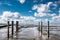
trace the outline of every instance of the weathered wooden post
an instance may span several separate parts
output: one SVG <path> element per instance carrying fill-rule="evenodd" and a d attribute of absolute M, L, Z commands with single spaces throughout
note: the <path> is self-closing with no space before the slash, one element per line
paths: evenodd
<path fill-rule="evenodd" d="M 41 38 L 42 36 L 42 20 L 41 22 Z"/>
<path fill-rule="evenodd" d="M 38 22 L 38 39 L 40 40 L 40 22 Z"/>
<path fill-rule="evenodd" d="M 40 23 L 39 21 L 38 31 L 40 32 Z"/>
<path fill-rule="evenodd" d="M 49 20 L 48 22 L 48 40 L 49 38 Z"/>
<path fill-rule="evenodd" d="M 13 37 L 14 29 L 13 25 L 14 27 L 14 21 L 12 21 L 12 31 L 11 29 L 12 33 L 12 37 Z"/>
<path fill-rule="evenodd" d="M 6 23 L 8 23 L 8 27 L 7 34 L 7 38 L 9 38 L 9 21 Z"/>
<path fill-rule="evenodd" d="M 16 32 L 18 32 L 18 21 L 16 21 Z"/>

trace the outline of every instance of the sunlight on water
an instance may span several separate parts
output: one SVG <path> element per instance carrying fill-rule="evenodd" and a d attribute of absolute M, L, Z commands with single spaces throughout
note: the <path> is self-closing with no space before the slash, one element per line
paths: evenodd
<path fill-rule="evenodd" d="M 31 39 L 35 38 L 37 40 L 38 38 L 38 32 L 37 27 L 32 27 L 30 28 L 21 28 L 18 33 L 18 38 L 24 38 Z M 7 28 L 3 28 L 1 29 L 0 30 L 0 39 L 2 39 L 6 37 L 7 37 Z M 60 31 L 50 31 L 50 35 L 51 37 L 55 37 L 55 36 L 60 38 Z M 43 40 L 47 38 L 47 36 L 46 35 L 42 35 Z M 10 29 L 10 35 L 11 33 L 11 27 Z M 45 30 L 44 33 L 47 33 Z M 16 37 L 16 35 L 13 36 Z M 15 29 L 16 29 L 16 28 L 15 27 Z M 52 35 L 51 36 L 51 34 L 52 34 Z M 40 36 L 41 36 L 41 35 L 40 34 Z"/>

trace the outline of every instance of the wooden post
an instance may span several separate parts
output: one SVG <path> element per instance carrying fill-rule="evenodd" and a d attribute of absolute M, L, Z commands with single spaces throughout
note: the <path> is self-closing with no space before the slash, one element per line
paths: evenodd
<path fill-rule="evenodd" d="M 41 38 L 42 36 L 42 20 L 41 22 Z"/>
<path fill-rule="evenodd" d="M 12 31 L 11 29 L 12 33 L 12 37 L 13 37 L 14 29 L 13 25 L 14 27 L 14 21 L 12 21 Z"/>
<path fill-rule="evenodd" d="M 49 20 L 48 22 L 48 40 L 49 38 Z"/>
<path fill-rule="evenodd" d="M 38 31 L 40 32 L 40 23 L 39 21 Z"/>
<path fill-rule="evenodd" d="M 40 40 L 40 22 L 38 22 L 38 37 Z"/>
<path fill-rule="evenodd" d="M 9 38 L 9 20 L 8 22 L 8 27 L 7 34 L 7 38 Z"/>
<path fill-rule="evenodd" d="M 18 21 L 16 21 L 16 32 L 18 32 Z"/>

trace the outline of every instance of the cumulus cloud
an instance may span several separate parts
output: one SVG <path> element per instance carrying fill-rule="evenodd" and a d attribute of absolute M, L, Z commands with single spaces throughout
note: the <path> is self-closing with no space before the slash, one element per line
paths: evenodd
<path fill-rule="evenodd" d="M 57 3 L 49 2 L 46 4 L 37 4 L 33 5 L 32 10 L 35 10 L 34 16 L 36 17 L 40 17 L 41 20 L 46 22 L 49 20 L 50 22 L 54 24 L 55 23 L 60 23 L 59 21 L 60 19 L 60 10 L 58 11 L 59 13 L 59 15 L 55 14 L 57 13 L 49 13 L 53 11 L 50 10 L 50 6 L 54 6 L 55 10 L 57 6 Z M 43 19 L 44 20 L 42 20 L 42 19 Z M 51 25 L 52 25 L 52 24 L 51 23 Z"/>
<path fill-rule="evenodd" d="M 38 25 L 38 22 L 43 21 L 43 25 L 46 24 L 47 24 L 48 19 L 47 18 L 45 19 L 38 19 L 32 16 L 21 16 L 19 12 L 14 12 L 8 11 L 4 11 L 2 15 L 0 15 L 0 23 L 5 23 L 3 22 L 7 23 L 8 19 L 10 21 L 14 20 L 12 21 L 19 21 L 21 25 L 22 24 L 27 24 L 25 23 L 29 24 L 33 24 Z M 52 18 L 51 22 L 53 22 L 59 20 L 60 20 L 59 17 L 60 19 L 60 15 L 58 16 L 56 16 Z M 55 15 L 54 13 L 53 15 Z"/>
<path fill-rule="evenodd" d="M 25 24 L 26 22 L 31 23 L 36 19 L 35 17 L 31 16 L 21 16 L 19 12 L 14 12 L 8 11 L 4 11 L 2 15 L 0 15 L 0 23 L 7 23 L 7 21 L 19 21 L 21 23 Z"/>
<path fill-rule="evenodd" d="M 43 4 L 35 5 L 32 7 L 32 10 L 36 10 L 37 12 L 34 13 L 34 16 L 39 17 L 49 16 L 53 17 L 51 16 L 56 16 L 56 14 L 54 13 L 50 14 L 49 12 L 51 12 L 50 7 L 51 4 L 52 6 L 53 2 L 48 2 L 47 4 Z"/>
<path fill-rule="evenodd" d="M 59 11 L 59 15 L 53 16 L 51 21 L 54 23 L 60 23 L 60 9 Z"/>
<path fill-rule="evenodd" d="M 37 10 L 37 12 L 40 12 L 49 11 L 49 9 L 48 11 L 49 7 L 52 3 L 53 2 L 48 2 L 50 3 L 46 4 L 34 5 L 32 8 L 32 10 Z"/>
<path fill-rule="evenodd" d="M 38 16 L 45 16 L 49 14 L 45 14 L 50 11 L 49 8 L 49 7 L 52 3 L 53 2 L 48 2 L 50 3 L 46 4 L 34 5 L 32 8 L 32 10 L 36 10 L 37 12 L 33 15 Z"/>
<path fill-rule="evenodd" d="M 52 25 L 59 26 L 60 26 L 60 12 L 59 15 L 55 15 L 54 13 L 55 17 L 54 15 L 50 21 L 51 26 Z M 55 25 L 55 24 L 56 24 L 57 25 Z"/>
<path fill-rule="evenodd" d="M 58 13 L 59 11 L 59 15 L 57 15 L 51 18 L 54 20 L 60 20 L 60 11 L 59 9 Z"/>
<path fill-rule="evenodd" d="M 8 18 L 19 18 L 20 16 L 21 15 L 17 12 L 5 11 L 4 10 L 2 17 L 5 18 L 3 17 Z"/>
<path fill-rule="evenodd" d="M 25 1 L 26 0 L 18 0 L 22 5 Z"/>
<path fill-rule="evenodd" d="M 4 11 L 0 18 L 1 20 L 0 21 L 5 22 L 15 20 L 19 20 L 20 18 L 20 14 L 17 12 L 5 11 Z"/>

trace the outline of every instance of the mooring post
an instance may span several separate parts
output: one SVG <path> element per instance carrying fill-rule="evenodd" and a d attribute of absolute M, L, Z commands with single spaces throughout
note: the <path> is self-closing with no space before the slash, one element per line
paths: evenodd
<path fill-rule="evenodd" d="M 48 22 L 48 40 L 49 38 L 49 20 Z"/>
<path fill-rule="evenodd" d="M 16 32 L 18 32 L 18 21 L 16 21 Z"/>
<path fill-rule="evenodd" d="M 42 20 L 41 22 L 41 38 L 42 36 Z"/>
<path fill-rule="evenodd" d="M 38 37 L 40 40 L 40 22 L 38 22 Z"/>
<path fill-rule="evenodd" d="M 40 23 L 39 21 L 38 31 L 40 32 Z"/>
<path fill-rule="evenodd" d="M 9 38 L 9 20 L 8 22 L 8 27 L 7 34 L 7 38 Z"/>
<path fill-rule="evenodd" d="M 12 37 L 13 37 L 14 29 L 13 25 L 14 27 L 14 21 L 12 21 L 12 31 L 11 29 L 12 33 Z"/>

